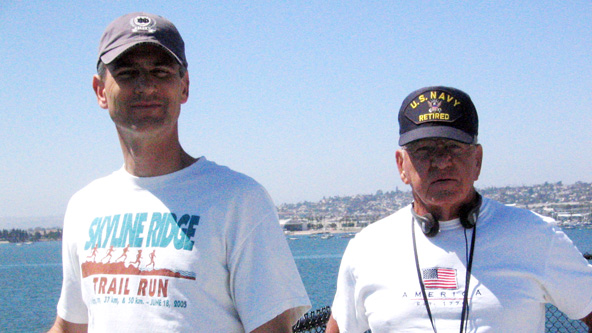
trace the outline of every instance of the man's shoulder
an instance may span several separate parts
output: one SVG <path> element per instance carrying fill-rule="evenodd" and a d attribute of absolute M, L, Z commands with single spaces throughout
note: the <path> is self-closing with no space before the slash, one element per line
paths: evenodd
<path fill-rule="evenodd" d="M 377 235 L 381 235 L 390 234 L 389 232 L 395 232 L 401 228 L 409 225 L 405 223 L 411 221 L 411 215 L 410 206 L 408 205 L 402 208 L 401 208 L 392 214 L 380 219 L 366 227 L 359 233 L 363 237 L 369 237 Z"/>
<path fill-rule="evenodd" d="M 120 183 L 116 180 L 121 176 L 119 174 L 122 170 L 117 170 L 110 174 L 93 180 L 77 191 L 72 197 L 77 197 L 82 196 L 98 191 L 103 188 L 107 188 L 113 186 L 111 185 Z"/>
<path fill-rule="evenodd" d="M 480 218 L 491 220 L 501 223 L 510 223 L 508 225 L 525 227 L 530 226 L 537 225 L 544 226 L 553 225 L 557 222 L 553 218 L 541 215 L 526 208 L 511 204 L 505 204 L 495 200 L 494 199 L 484 198 L 482 208 L 480 214 Z M 518 221 L 521 223 L 514 223 Z"/>
<path fill-rule="evenodd" d="M 229 179 L 230 181 L 247 182 L 256 182 L 253 178 L 243 173 L 230 168 L 230 167 L 218 164 L 216 162 L 208 160 L 201 156 L 197 163 L 202 163 L 198 169 L 199 172 L 205 175 L 219 177 L 223 177 Z"/>
<path fill-rule="evenodd" d="M 199 181 L 204 181 L 213 184 L 226 191 L 230 191 L 233 189 L 239 189 L 243 190 L 250 189 L 256 190 L 263 189 L 262 185 L 258 183 L 255 179 L 241 172 L 233 170 L 229 167 L 217 164 L 202 157 L 202 161 L 197 162 L 202 164 L 196 170 L 195 178 Z"/>
<path fill-rule="evenodd" d="M 349 242 L 347 251 L 351 260 L 365 262 L 371 258 L 375 258 L 382 257 L 381 254 L 386 253 L 390 253 L 394 247 L 400 246 L 409 240 L 410 237 L 412 216 L 410 211 L 410 207 L 406 206 L 392 214 L 377 221 L 369 225 L 362 230 Z"/>

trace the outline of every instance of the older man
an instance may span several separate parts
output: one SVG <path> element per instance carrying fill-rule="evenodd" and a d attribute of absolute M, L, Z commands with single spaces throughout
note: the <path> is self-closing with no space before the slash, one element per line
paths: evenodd
<path fill-rule="evenodd" d="M 411 186 L 414 201 L 411 205 L 366 228 L 349 243 L 342 260 L 328 332 L 363 332 L 370 329 L 374 332 L 444 331 L 497 332 L 544 332 L 545 304 L 552 303 L 572 318 L 583 319 L 590 327 L 592 315 L 592 268 L 564 234 L 549 220 L 526 210 L 510 207 L 480 196 L 473 187 L 481 171 L 483 151 L 477 140 L 478 120 L 476 109 L 467 93 L 449 87 L 436 86 L 423 88 L 413 92 L 403 102 L 399 114 L 401 148 L 396 153 L 397 166 L 403 182 Z"/>
<path fill-rule="evenodd" d="M 195 158 L 186 153 L 179 142 L 178 122 L 181 107 L 189 98 L 189 80 L 183 40 L 173 24 L 162 17 L 146 13 L 132 13 L 117 19 L 108 26 L 100 42 L 97 74 L 93 79 L 93 87 L 100 107 L 107 110 L 116 128 L 124 159 L 123 168 L 104 178 L 98 179 L 74 195 L 68 206 L 64 224 L 63 251 L 64 280 L 53 331 L 94 331 L 267 332 L 290 332 L 292 324 L 311 306 L 278 222 L 274 205 L 263 188 L 250 178 L 202 158 Z M 99 262 L 86 260 L 93 249 L 115 255 L 128 251 L 135 254 L 135 259 L 111 260 L 111 255 Z"/>

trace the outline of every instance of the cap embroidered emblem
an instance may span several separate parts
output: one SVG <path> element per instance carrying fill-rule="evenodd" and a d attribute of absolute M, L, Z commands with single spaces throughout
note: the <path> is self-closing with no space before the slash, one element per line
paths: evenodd
<path fill-rule="evenodd" d="M 131 26 L 133 27 L 132 32 L 144 31 L 149 33 L 153 33 L 157 30 L 155 28 L 156 22 L 149 17 L 147 16 L 138 16 L 136 17 L 131 19 L 130 22 Z"/>
<path fill-rule="evenodd" d="M 442 100 L 432 99 L 433 100 L 429 100 L 428 102 L 430 106 L 429 111 L 430 113 L 435 112 L 441 112 L 442 110 L 440 107 L 442 103 Z"/>

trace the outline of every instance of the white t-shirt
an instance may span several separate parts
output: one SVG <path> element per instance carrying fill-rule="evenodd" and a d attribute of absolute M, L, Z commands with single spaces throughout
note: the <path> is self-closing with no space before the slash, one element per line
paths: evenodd
<path fill-rule="evenodd" d="M 278 222 L 276 210 L 266 191 L 251 178 L 208 161 L 203 157 L 189 167 L 169 175 L 141 178 L 132 176 L 122 169 L 104 178 L 96 180 L 75 194 L 70 201 L 64 222 L 63 251 L 64 280 L 57 314 L 69 322 L 89 324 L 89 330 L 104 331 L 157 331 L 232 332 L 251 331 L 289 309 L 294 323 L 311 307 L 293 259 Z"/>
<path fill-rule="evenodd" d="M 545 303 L 552 303 L 573 319 L 580 319 L 592 312 L 592 268 L 564 233 L 558 230 L 551 221 L 526 210 L 506 206 L 484 197 L 477 225 L 476 241 L 469 293 L 469 316 L 467 327 L 469 332 L 543 332 L 545 321 Z M 412 218 L 410 205 L 388 217 L 369 226 L 350 241 L 343 257 L 338 278 L 337 290 L 332 310 L 341 332 L 363 332 L 370 328 L 374 332 L 401 332 L 432 331 L 418 279 L 411 234 Z M 415 229 L 420 267 L 436 329 L 440 332 L 459 331 L 465 284 L 466 265 L 473 229 L 464 229 L 457 220 L 440 223 L 442 231 L 433 238 L 426 237 L 417 224 Z"/>

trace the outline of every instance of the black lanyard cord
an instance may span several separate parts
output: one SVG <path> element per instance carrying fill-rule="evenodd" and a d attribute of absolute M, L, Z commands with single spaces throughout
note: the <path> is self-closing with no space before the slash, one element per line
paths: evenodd
<path fill-rule="evenodd" d="M 465 322 L 468 318 L 469 307 L 468 302 L 468 297 L 470 280 L 471 276 L 472 266 L 474 254 L 475 241 L 475 237 L 477 226 L 473 226 L 473 232 L 471 242 L 471 246 L 469 254 L 467 268 L 467 272 L 465 280 L 465 290 L 463 302 L 463 307 L 461 317 L 461 328 L 460 332 L 462 333 Z"/>
<path fill-rule="evenodd" d="M 471 274 L 474 250 L 475 243 L 476 225 L 473 229 L 471 242 L 471 246 L 468 259 L 467 268 L 465 279 L 465 287 L 461 317 L 460 333 L 461 333 L 466 329 L 465 325 L 466 325 L 465 321 L 468 316 L 468 296 Z M 415 232 L 415 222 L 413 217 L 412 219 L 412 235 L 416 268 L 421 289 L 426 309 L 434 332 L 437 333 L 437 332 L 429 304 L 429 301 L 427 297 L 419 263 Z"/>
<path fill-rule="evenodd" d="M 415 233 L 415 222 L 412 217 L 412 235 L 413 243 L 416 268 L 421 289 L 426 309 L 434 332 L 437 333 L 437 330 L 434 323 L 430 308 L 428 299 L 426 294 L 422 276 L 419 264 Z"/>

